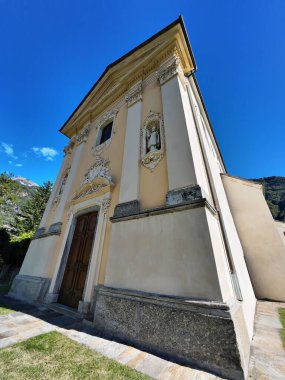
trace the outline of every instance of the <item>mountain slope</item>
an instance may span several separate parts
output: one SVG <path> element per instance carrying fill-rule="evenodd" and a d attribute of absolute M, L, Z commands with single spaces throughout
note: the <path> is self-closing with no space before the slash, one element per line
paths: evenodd
<path fill-rule="evenodd" d="M 18 218 L 22 218 L 22 210 L 27 201 L 31 198 L 33 193 L 38 187 L 38 185 L 22 177 L 14 177 L 9 175 L 3 172 L 0 176 L 0 229 L 2 228 L 11 234 L 16 235 L 20 232 L 18 229 Z"/>
<path fill-rule="evenodd" d="M 263 184 L 265 192 L 265 197 L 274 219 L 285 222 L 285 177 L 275 176 L 271 176 L 273 177 L 268 177 L 256 179 L 252 180 Z"/>

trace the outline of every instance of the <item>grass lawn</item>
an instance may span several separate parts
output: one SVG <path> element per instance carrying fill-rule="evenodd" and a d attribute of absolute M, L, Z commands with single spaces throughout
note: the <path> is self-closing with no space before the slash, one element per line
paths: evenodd
<path fill-rule="evenodd" d="M 284 349 L 285 349 L 285 308 L 279 308 L 280 321 L 281 321 L 283 328 L 281 330 L 281 337 Z"/>
<path fill-rule="evenodd" d="M 10 309 L 6 307 L 0 302 L 0 316 L 6 315 L 12 313 L 16 312 L 15 311 L 15 310 Z"/>
<path fill-rule="evenodd" d="M 0 300 L 0 316 L 12 313 L 12 312 L 16 312 L 14 310 L 7 308 Z M 2 284 L 1 282 L 0 287 L 0 294 L 7 294 L 10 288 L 10 285 L 8 284 Z"/>
<path fill-rule="evenodd" d="M 68 338 L 57 332 L 50 332 L 27 340 L 6 348 L 0 349 L 0 380 L 6 380 L 43 379 L 47 380 L 92 379 L 114 379 L 118 380 L 125 379 L 132 379 L 136 380 L 149 379 L 149 377 L 103 356 Z"/>

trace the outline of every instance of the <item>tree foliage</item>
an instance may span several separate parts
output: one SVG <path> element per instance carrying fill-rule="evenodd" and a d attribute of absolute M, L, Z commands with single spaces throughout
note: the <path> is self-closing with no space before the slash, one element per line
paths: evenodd
<path fill-rule="evenodd" d="M 265 193 L 265 197 L 268 205 L 272 214 L 273 218 L 280 221 L 285 222 L 285 177 L 271 176 L 273 177 L 267 177 L 253 180 L 263 184 Z"/>
<path fill-rule="evenodd" d="M 26 186 L 18 182 L 13 179 L 13 174 L 4 172 L 0 176 L 0 267 L 4 264 L 10 264 L 14 266 L 20 266 L 24 258 L 32 237 L 39 225 L 52 189 L 52 183 L 49 181 L 38 187 L 32 186 L 33 187 Z"/>
<path fill-rule="evenodd" d="M 22 213 L 21 218 L 18 219 L 19 226 L 22 233 L 27 232 L 25 233 L 33 232 L 37 229 L 39 225 L 45 209 L 47 203 L 50 196 L 52 187 L 52 183 L 49 181 L 36 189 L 31 195 L 31 196 L 23 206 L 22 209 Z"/>

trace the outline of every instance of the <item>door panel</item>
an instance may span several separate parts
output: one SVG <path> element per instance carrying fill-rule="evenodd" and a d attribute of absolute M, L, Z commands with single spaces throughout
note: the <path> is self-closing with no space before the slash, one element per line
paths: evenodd
<path fill-rule="evenodd" d="M 92 212 L 78 217 L 76 223 L 75 229 L 71 246 L 59 294 L 58 302 L 74 308 L 78 308 L 78 303 L 82 298 L 85 285 L 89 262 L 92 250 L 94 236 L 97 224 L 97 212 Z"/>

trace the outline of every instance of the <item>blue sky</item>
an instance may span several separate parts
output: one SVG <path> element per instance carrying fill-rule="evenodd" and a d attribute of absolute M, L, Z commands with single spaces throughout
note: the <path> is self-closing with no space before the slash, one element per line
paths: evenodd
<path fill-rule="evenodd" d="M 106 66 L 170 23 L 181 14 L 184 19 L 198 67 L 197 77 L 216 136 L 229 173 L 246 178 L 255 178 L 274 175 L 285 175 L 284 155 L 285 135 L 285 21 L 285 0 L 209 0 L 145 1 L 37 0 L 0 0 L 0 172 L 7 171 L 26 177 L 40 184 L 48 180 L 55 180 L 62 158 L 62 150 L 68 139 L 57 131 L 104 70 Z"/>

